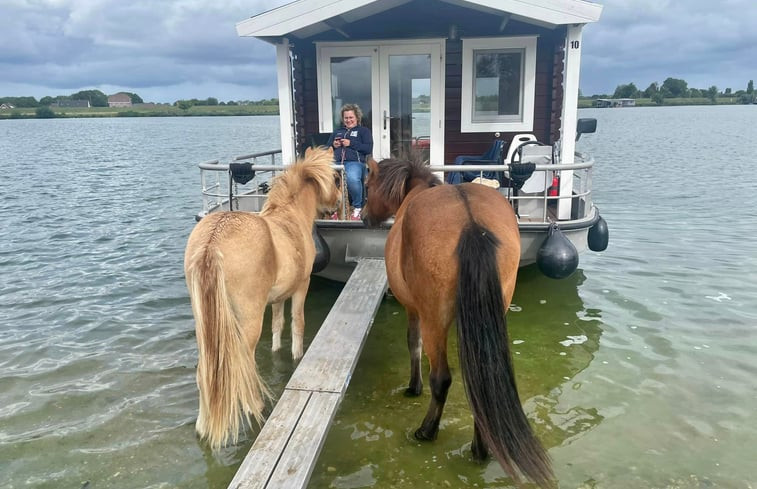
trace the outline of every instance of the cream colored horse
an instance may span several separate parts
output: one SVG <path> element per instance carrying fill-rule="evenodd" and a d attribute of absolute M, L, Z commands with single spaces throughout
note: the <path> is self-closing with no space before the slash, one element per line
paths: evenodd
<path fill-rule="evenodd" d="M 241 420 L 262 422 L 266 400 L 271 395 L 256 370 L 255 349 L 261 335 L 265 306 L 271 302 L 273 315 L 273 351 L 280 349 L 284 317 L 284 301 L 292 297 L 292 357 L 298 360 L 303 354 L 304 304 L 315 254 L 311 228 L 318 213 L 334 211 L 341 197 L 339 174 L 331 167 L 334 152 L 324 149 L 307 150 L 305 156 L 274 181 L 266 203 L 259 215 L 241 211 L 213 213 L 203 218 L 191 233 L 185 253 L 184 268 L 195 320 L 198 349 L 197 381 L 200 401 L 196 429 L 201 438 L 207 439 L 213 450 L 237 440 Z"/>

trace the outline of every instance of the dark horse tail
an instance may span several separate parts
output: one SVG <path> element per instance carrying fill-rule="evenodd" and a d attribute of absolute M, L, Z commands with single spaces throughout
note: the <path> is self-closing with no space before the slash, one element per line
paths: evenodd
<path fill-rule="evenodd" d="M 458 245 L 459 275 L 456 305 L 459 357 L 466 391 L 477 428 L 483 442 L 506 471 L 517 481 L 516 468 L 527 478 L 543 487 L 550 487 L 553 476 L 549 456 L 533 433 L 521 405 L 514 376 L 506 328 L 505 307 L 497 263 L 497 249 L 501 242 L 488 230 L 473 222 L 463 231 Z"/>

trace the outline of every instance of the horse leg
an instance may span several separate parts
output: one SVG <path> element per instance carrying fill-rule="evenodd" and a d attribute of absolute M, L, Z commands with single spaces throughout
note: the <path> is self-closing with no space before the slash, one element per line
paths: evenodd
<path fill-rule="evenodd" d="M 422 342 L 419 325 L 419 320 L 417 314 L 412 314 L 408 312 L 407 344 L 410 355 L 410 378 L 409 385 L 405 392 L 405 396 L 413 397 L 421 395 L 422 387 L 423 383 L 421 369 Z"/>
<path fill-rule="evenodd" d="M 277 352 L 281 347 L 281 337 L 284 325 L 284 301 L 272 304 L 272 351 Z"/>
<path fill-rule="evenodd" d="M 478 424 L 474 422 L 474 436 L 471 445 L 471 449 L 474 459 L 481 461 L 485 460 L 488 456 L 488 450 L 485 443 L 482 438 L 480 428 L 479 430 Z"/>
<path fill-rule="evenodd" d="M 253 297 L 241 294 L 235 297 L 237 316 L 241 326 L 242 340 L 249 354 L 239 371 L 237 377 L 244 380 L 238 380 L 237 395 L 238 399 L 232 399 L 232 403 L 240 405 L 244 413 L 249 415 L 260 425 L 263 421 L 263 412 L 265 408 L 266 399 L 271 397 L 269 390 L 258 373 L 255 358 L 255 350 L 262 334 L 264 315 L 266 304 L 265 297 Z"/>
<path fill-rule="evenodd" d="M 415 433 L 415 438 L 422 441 L 428 441 L 436 439 L 443 410 L 451 382 L 451 375 L 447 361 L 446 348 L 446 329 L 441 327 L 431 332 L 422 326 L 421 331 L 427 333 L 423 335 L 423 341 L 430 366 L 430 382 L 431 398 L 427 413 L 420 427 Z"/>
<path fill-rule="evenodd" d="M 304 330 L 305 325 L 304 316 L 304 305 L 309 285 L 309 277 L 305 282 L 292 296 L 291 310 L 292 320 L 292 356 L 294 360 L 298 360 L 303 356 Z"/>

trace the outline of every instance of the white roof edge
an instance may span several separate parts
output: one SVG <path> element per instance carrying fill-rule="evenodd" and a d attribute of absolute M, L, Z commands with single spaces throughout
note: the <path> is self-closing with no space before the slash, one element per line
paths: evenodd
<path fill-rule="evenodd" d="M 342 12 L 363 6 L 372 3 L 377 0 L 298 0 L 293 2 L 236 23 L 237 32 L 239 36 L 263 37 L 270 36 L 276 37 L 283 36 L 295 31 L 330 18 L 334 16 L 336 12 Z"/>
<path fill-rule="evenodd" d="M 555 25 L 572 24 L 584 24 L 598 21 L 603 8 L 600 4 L 583 0 L 478 0 L 469 3 L 474 3 L 520 16 Z"/>
<path fill-rule="evenodd" d="M 239 36 L 250 37 L 280 37 L 333 17 L 336 12 L 346 12 L 381 0 L 298 0 L 239 22 L 235 26 Z M 602 5 L 584 0 L 464 0 L 465 3 L 476 4 L 504 12 L 509 12 L 520 17 L 533 19 L 537 21 L 555 25 L 570 24 L 584 24 L 598 21 L 603 9 Z"/>

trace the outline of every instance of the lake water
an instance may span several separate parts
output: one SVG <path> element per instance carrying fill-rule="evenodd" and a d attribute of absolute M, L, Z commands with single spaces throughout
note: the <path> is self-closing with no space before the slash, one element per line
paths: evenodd
<path fill-rule="evenodd" d="M 0 488 L 226 488 L 256 433 L 214 456 L 194 435 L 197 397 L 194 375 L 196 344 L 182 267 L 183 249 L 200 205 L 197 162 L 278 147 L 277 117 L 221 117 L 217 118 L 14 120 L 0 122 L 0 223 Z M 543 278 L 533 267 L 522 269 L 508 321 L 521 400 L 550 454 L 562 488 L 754 487 L 757 483 L 757 280 L 757 218 L 754 212 L 757 106 L 694 107 L 581 110 L 580 116 L 598 118 L 598 133 L 582 136 L 577 148 L 595 155 L 594 198 L 610 228 L 610 244 L 606 252 L 582 254 L 578 272 L 562 282 Z M 451 337 L 453 384 L 437 442 L 421 444 L 411 438 L 428 406 L 428 389 L 418 400 L 403 397 L 409 370 L 402 308 L 391 297 L 384 301 L 312 479 L 311 487 L 513 487 L 495 462 L 474 463 L 469 455 L 472 422 L 462 388 Z M 339 284 L 315 279 L 307 303 L 307 342 L 341 290 Z M 276 393 L 281 391 L 294 366 L 288 355 L 272 356 L 267 333 L 257 351 L 261 372 Z"/>

